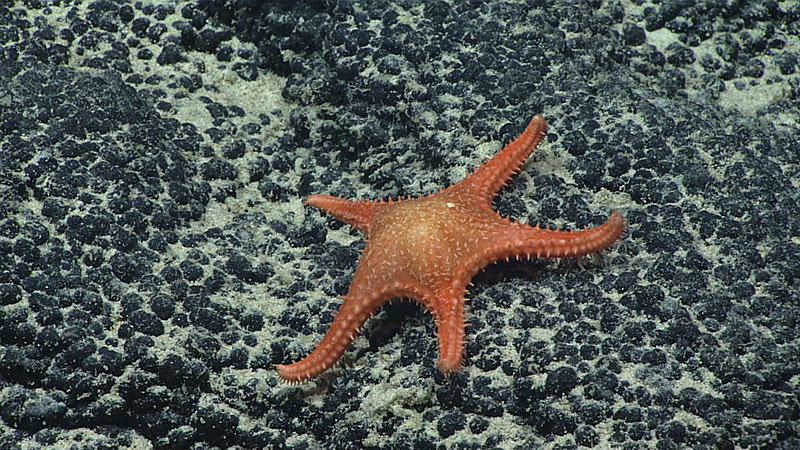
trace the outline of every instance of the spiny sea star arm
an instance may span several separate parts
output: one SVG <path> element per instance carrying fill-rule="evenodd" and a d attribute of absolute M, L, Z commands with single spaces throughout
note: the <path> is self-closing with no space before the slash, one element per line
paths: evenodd
<path fill-rule="evenodd" d="M 515 257 L 540 258 L 580 258 L 601 253 L 605 251 L 626 234 L 627 227 L 626 220 L 617 211 L 613 211 L 605 223 L 596 227 L 580 230 L 552 230 L 510 222 L 507 226 L 508 230 L 498 242 L 497 247 L 493 253 L 497 259 L 502 259 Z"/>
<path fill-rule="evenodd" d="M 451 286 L 438 292 L 435 299 L 437 315 L 436 316 L 437 336 L 439 344 L 439 358 L 436 364 L 445 377 L 461 369 L 465 346 L 465 330 L 467 323 L 465 315 L 465 304 L 464 297 L 467 290 Z"/>
<path fill-rule="evenodd" d="M 522 134 L 508 144 L 496 155 L 459 183 L 450 187 L 448 190 L 463 192 L 468 191 L 484 198 L 491 204 L 497 194 L 520 169 L 522 165 L 536 147 L 545 133 L 546 123 L 542 116 L 536 115 L 532 119 Z"/>
<path fill-rule="evenodd" d="M 361 201 L 352 201 L 339 197 L 327 195 L 311 195 L 304 201 L 304 205 L 314 206 L 326 212 L 341 221 L 346 223 L 367 234 L 376 211 L 383 207 L 384 203 L 379 202 Z"/>
<path fill-rule="evenodd" d="M 431 291 L 411 283 L 395 282 L 386 285 L 367 294 L 359 295 L 360 290 L 356 290 L 356 295 L 352 295 L 353 289 L 346 295 L 338 313 L 334 314 L 334 320 L 324 337 L 311 353 L 299 361 L 286 365 L 276 365 L 277 372 L 282 379 L 291 383 L 302 382 L 319 375 L 329 369 L 338 361 L 357 335 L 365 321 L 385 302 L 391 299 L 405 297 L 416 299 L 428 308 L 431 304 L 430 299 L 434 296 Z M 437 313 L 433 311 L 435 317 Z"/>
<path fill-rule="evenodd" d="M 617 211 L 613 211 L 605 224 L 596 227 L 577 231 L 553 230 L 522 224 L 505 219 L 491 230 L 493 244 L 485 246 L 462 261 L 459 269 L 455 271 L 450 288 L 460 289 L 470 284 L 470 280 L 485 267 L 498 261 L 512 258 L 523 259 L 576 258 L 580 260 L 585 257 L 601 254 L 619 240 L 625 236 L 627 228 L 626 220 Z"/>

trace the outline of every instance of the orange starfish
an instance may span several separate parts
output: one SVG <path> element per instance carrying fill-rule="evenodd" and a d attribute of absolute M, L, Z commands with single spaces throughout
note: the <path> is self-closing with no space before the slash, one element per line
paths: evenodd
<path fill-rule="evenodd" d="M 520 136 L 462 181 L 437 193 L 414 199 L 379 201 L 352 201 L 326 195 L 312 195 L 304 203 L 323 210 L 363 232 L 367 241 L 348 292 L 328 332 L 312 352 L 299 362 L 276 366 L 280 378 L 292 382 L 303 381 L 321 374 L 336 363 L 354 339 L 364 322 L 387 300 L 402 297 L 414 298 L 433 314 L 438 331 L 439 351 L 438 367 L 445 376 L 461 368 L 465 341 L 465 296 L 472 277 L 490 263 L 509 258 L 581 258 L 603 252 L 623 235 L 626 227 L 624 218 L 614 210 L 604 225 L 580 231 L 551 230 L 510 221 L 492 210 L 493 199 L 522 165 L 544 135 L 546 121 L 537 114 Z"/>

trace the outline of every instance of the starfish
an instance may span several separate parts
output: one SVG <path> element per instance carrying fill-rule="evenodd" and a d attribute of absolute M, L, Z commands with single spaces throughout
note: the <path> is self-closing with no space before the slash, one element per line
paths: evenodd
<path fill-rule="evenodd" d="M 432 313 L 436 324 L 439 349 L 438 369 L 446 376 L 461 369 L 464 352 L 466 320 L 465 315 L 466 292 L 472 277 L 489 264 L 508 258 L 575 258 L 579 260 L 601 254 L 625 234 L 626 220 L 614 210 L 605 224 L 581 231 L 548 229 L 512 221 L 493 210 L 493 199 L 518 171 L 544 135 L 546 123 L 538 114 L 530 122 L 523 133 L 462 181 L 438 192 L 414 199 L 352 201 L 327 195 L 311 195 L 304 204 L 319 208 L 362 232 L 366 237 L 366 243 L 347 294 L 327 333 L 311 353 L 301 360 L 287 365 L 276 365 L 278 375 L 288 382 L 301 382 L 321 374 L 336 363 L 355 338 L 364 322 L 384 303 L 396 298 L 413 298 Z"/>

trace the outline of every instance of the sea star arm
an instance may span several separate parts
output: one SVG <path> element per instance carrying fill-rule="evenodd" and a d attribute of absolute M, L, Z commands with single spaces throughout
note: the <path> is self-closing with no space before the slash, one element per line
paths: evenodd
<path fill-rule="evenodd" d="M 436 317 L 437 335 L 439 346 L 439 358 L 436 364 L 445 377 L 461 369 L 463 358 L 466 332 L 465 299 L 466 290 L 449 286 L 436 293 L 435 300 L 438 312 Z"/>
<path fill-rule="evenodd" d="M 314 206 L 326 212 L 341 221 L 346 223 L 363 232 L 368 234 L 370 224 L 376 212 L 387 203 L 383 202 L 359 201 L 354 202 L 343 198 L 327 195 L 311 195 L 304 201 L 304 205 Z"/>
<path fill-rule="evenodd" d="M 520 257 L 524 256 L 528 258 L 580 258 L 604 252 L 625 234 L 627 225 L 625 219 L 614 209 L 605 224 L 599 226 L 582 230 L 552 230 L 518 224 L 509 231 L 504 239 L 507 249 L 498 249 L 500 258 Z"/>
<path fill-rule="evenodd" d="M 467 192 L 478 195 L 490 205 L 497 194 L 520 169 L 523 163 L 535 149 L 545 132 L 546 123 L 542 116 L 536 115 L 532 119 L 522 134 L 508 144 L 496 155 L 459 183 L 444 191 L 453 191 L 453 195 Z"/>
<path fill-rule="evenodd" d="M 491 233 L 491 245 L 483 245 L 480 250 L 465 258 L 453 278 L 452 285 L 454 289 L 460 289 L 469 284 L 469 280 L 488 265 L 501 260 L 513 258 L 539 259 L 560 258 L 582 258 L 603 253 L 626 234 L 627 224 L 624 218 L 616 210 L 612 212 L 605 224 L 595 227 L 576 231 L 572 230 L 553 230 L 522 224 L 505 219 L 504 223 L 496 225 Z"/>
<path fill-rule="evenodd" d="M 293 383 L 305 381 L 322 373 L 334 365 L 340 358 L 355 338 L 365 321 L 386 301 L 395 298 L 407 297 L 416 299 L 425 306 L 429 308 L 434 294 L 421 286 L 406 282 L 394 282 L 366 292 L 362 295 L 360 289 L 350 291 L 346 296 L 328 331 L 320 342 L 311 353 L 299 361 L 286 365 L 276 365 L 277 372 L 282 379 Z M 436 311 L 431 309 L 437 322 Z"/>

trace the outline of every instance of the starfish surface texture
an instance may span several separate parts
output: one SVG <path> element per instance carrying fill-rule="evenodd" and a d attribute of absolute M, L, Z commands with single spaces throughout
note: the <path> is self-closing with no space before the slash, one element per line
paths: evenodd
<path fill-rule="evenodd" d="M 626 226 L 624 218 L 614 210 L 605 224 L 580 231 L 552 230 L 515 222 L 501 216 L 492 209 L 493 199 L 516 173 L 544 135 L 546 121 L 537 114 L 518 138 L 460 182 L 436 193 L 414 199 L 379 201 L 353 201 L 326 195 L 312 195 L 304 203 L 321 209 L 366 234 L 366 244 L 347 294 L 326 335 L 311 353 L 300 361 L 276 367 L 280 378 L 292 382 L 303 381 L 321 374 L 335 364 L 349 346 L 366 320 L 387 300 L 404 297 L 415 299 L 433 314 L 438 331 L 439 352 L 438 367 L 445 376 L 461 368 L 465 341 L 465 309 L 466 291 L 472 277 L 489 264 L 507 258 L 581 258 L 603 252 L 624 234 Z"/>

